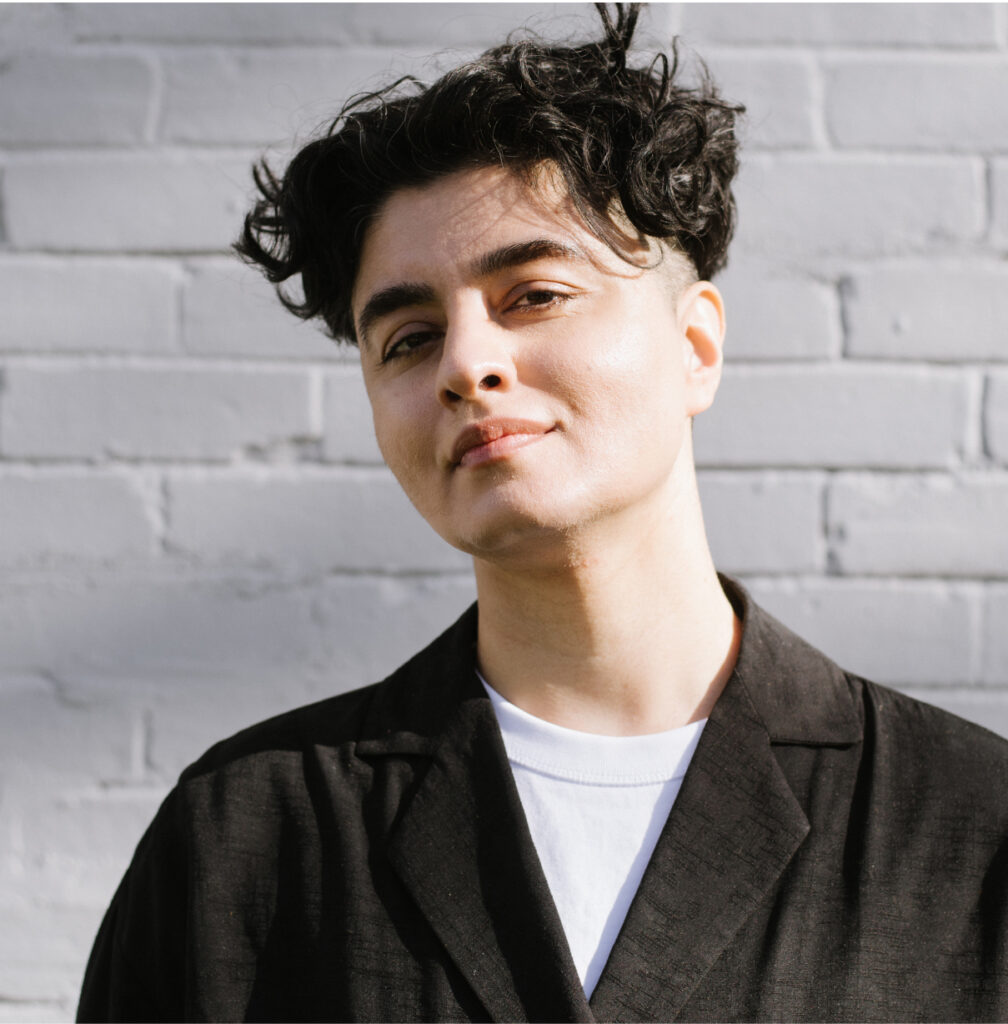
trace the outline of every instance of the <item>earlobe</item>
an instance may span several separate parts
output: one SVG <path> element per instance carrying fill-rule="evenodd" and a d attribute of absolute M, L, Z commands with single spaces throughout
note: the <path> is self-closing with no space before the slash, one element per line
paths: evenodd
<path fill-rule="evenodd" d="M 721 376 L 723 357 L 723 345 L 726 325 L 723 300 L 719 291 L 710 281 L 699 281 L 685 289 L 679 299 L 678 308 L 679 327 L 685 340 L 684 355 L 686 366 L 687 411 L 691 417 L 705 410 L 712 404 Z"/>

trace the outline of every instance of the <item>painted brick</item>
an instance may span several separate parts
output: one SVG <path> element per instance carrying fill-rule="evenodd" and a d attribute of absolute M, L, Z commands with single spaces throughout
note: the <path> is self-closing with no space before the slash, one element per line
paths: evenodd
<path fill-rule="evenodd" d="M 177 276 L 169 267 L 141 262 L 39 259 L 1 261 L 0 268 L 5 287 L 0 294 L 0 352 L 76 352 L 166 354 L 177 351 Z"/>
<path fill-rule="evenodd" d="M 999 463 L 1008 464 L 1008 374 L 995 372 L 990 374 L 985 397 L 984 434 L 987 449 Z"/>
<path fill-rule="evenodd" d="M 906 691 L 910 696 L 941 708 L 960 717 L 977 724 L 1008 739 L 1008 694 L 992 692 L 989 690 L 917 688 Z"/>
<path fill-rule="evenodd" d="M 754 154 L 743 165 L 736 192 L 740 215 L 735 250 L 750 257 L 769 258 L 807 272 L 807 263 L 824 257 L 865 258 L 932 250 L 979 237 L 984 220 L 983 185 L 979 166 L 965 159 L 902 157 L 881 158 L 801 156 L 774 157 Z"/>
<path fill-rule="evenodd" d="M 171 780 L 210 745 L 240 728 L 305 703 L 377 681 L 440 632 L 474 598 L 472 579 L 449 577 L 437 581 L 348 578 L 334 579 L 315 600 L 311 616 L 321 624 L 325 639 L 324 649 L 313 669 L 278 670 L 275 666 L 251 666 L 244 671 L 201 675 L 192 673 L 145 688 L 151 712 L 150 765 L 160 778 Z M 299 638 L 281 628 L 275 630 L 277 644 L 297 643 Z"/>
<path fill-rule="evenodd" d="M 142 142 L 153 88 L 152 73 L 146 62 L 133 56 L 115 54 L 89 55 L 49 52 L 31 52 L 17 55 L 0 64 L 0 143 L 18 145 L 116 145 Z"/>
<path fill-rule="evenodd" d="M 6 202 L 6 191 L 5 168 L 0 162 L 0 247 L 7 248 L 9 243 L 9 238 L 7 229 L 5 208 Z"/>
<path fill-rule="evenodd" d="M 370 472 L 328 477 L 296 478 L 240 478 L 174 479 L 170 484 L 171 506 L 168 539 L 172 548 L 189 557 L 214 564 L 269 566 L 295 565 L 320 573 L 335 570 L 447 571 L 468 568 L 469 559 L 443 542 L 414 510 L 389 472 Z"/>
<path fill-rule="evenodd" d="M 881 581 L 811 580 L 800 585 L 753 581 L 750 588 L 756 600 L 802 637 L 837 661 L 844 668 L 884 684 L 931 684 L 970 681 L 974 675 L 972 641 L 975 612 L 970 595 L 940 584 L 903 582 L 897 584 Z"/>
<path fill-rule="evenodd" d="M 992 228 L 995 239 L 1003 245 L 1008 245 L 1008 160 L 993 160 L 990 176 L 991 180 L 992 216 Z"/>
<path fill-rule="evenodd" d="M 8 672 L 45 671 L 60 679 L 70 699 L 78 703 L 109 702 L 134 709 L 154 693 L 169 695 L 179 679 L 218 677 L 289 679 L 321 663 L 319 629 L 312 619 L 309 593 L 269 581 L 194 578 L 142 579 L 114 573 L 84 580 L 7 582 L 0 592 L 0 668 Z"/>
<path fill-rule="evenodd" d="M 726 272 L 717 278 L 717 283 L 724 296 L 728 326 L 725 351 L 727 361 L 778 359 L 824 359 L 840 349 L 838 301 L 834 287 L 815 281 L 769 276 L 758 268 L 740 261 L 730 263 Z"/>
<path fill-rule="evenodd" d="M 815 142 L 815 93 L 812 87 L 811 66 L 807 61 L 794 56 L 767 56 L 747 54 L 743 57 L 721 52 L 710 54 L 705 52 L 703 56 L 724 96 L 730 100 L 744 103 L 746 110 L 741 133 L 744 148 L 766 148 L 811 147 Z"/>
<path fill-rule="evenodd" d="M 375 438 L 370 405 L 359 366 L 351 366 L 344 370 L 334 371 L 326 376 L 324 394 L 324 456 L 329 461 L 354 463 L 382 463 L 382 456 Z"/>
<path fill-rule="evenodd" d="M 69 996 L 64 1000 L 37 1001 L 33 999 L 27 1001 L 15 1000 L 5 1003 L 0 1001 L 0 1024 L 59 1024 L 74 1017 L 76 1000 L 73 996 Z"/>
<path fill-rule="evenodd" d="M 537 30 L 561 36 L 581 27 L 596 27 L 588 4 L 482 4 L 476 3 L 386 4 L 379 8 L 367 3 L 326 4 L 322 3 L 296 4 L 270 3 L 239 5 L 216 3 L 194 5 L 168 10 L 150 4 L 120 4 L 114 12 L 93 4 L 70 4 L 78 34 L 87 39 L 134 39 L 173 43 L 243 43 L 275 45 L 283 43 L 344 43 L 350 41 L 417 44 L 425 41 L 440 46 L 469 43 L 497 44 L 513 30 L 527 23 Z"/>
<path fill-rule="evenodd" d="M 344 5 L 335 6 L 324 3 L 269 3 L 255 4 L 205 3 L 164 8 L 144 3 L 122 3 L 113 10 L 104 10 L 92 3 L 69 4 L 75 33 L 82 39 L 119 41 L 132 40 L 172 43 L 250 43 L 277 44 L 283 42 L 343 42 L 348 38 Z"/>
<path fill-rule="evenodd" d="M 240 373 L 225 370 L 85 369 L 36 370 L 11 367 L 5 374 L 6 391 L 0 411 L 0 448 L 6 455 L 34 458 L 152 458 L 227 459 L 247 448 L 265 448 L 308 436 L 308 381 L 302 374 L 278 372 Z"/>
<path fill-rule="evenodd" d="M 475 597 L 473 579 L 470 575 L 432 580 L 353 577 L 335 577 L 315 594 L 312 610 L 324 637 L 320 667 L 315 672 L 278 675 L 275 671 L 186 679 L 160 688 L 151 694 L 152 718 L 150 757 L 152 766 L 164 779 L 171 779 L 213 743 L 239 729 L 289 709 L 378 681 L 423 647 L 452 622 Z"/>
<path fill-rule="evenodd" d="M 349 688 L 380 680 L 429 643 L 455 620 L 475 599 L 475 583 L 470 573 L 436 579 L 409 578 L 391 579 L 336 577 L 328 581 L 316 604 L 316 610 L 329 644 L 327 665 L 332 667 L 333 677 Z"/>
<path fill-rule="evenodd" d="M 831 551 L 841 572 L 853 574 L 1008 576 L 1008 476 L 959 478 L 902 476 L 841 477 L 831 484 L 828 497 Z"/>
<path fill-rule="evenodd" d="M 392 54 L 378 50 L 351 49 L 339 52 L 317 51 L 288 52 L 276 51 L 189 52 L 167 58 L 164 110 L 160 131 L 165 140 L 186 142 L 249 143 L 288 142 L 291 138 L 333 118 L 348 97 L 364 88 L 381 85 L 400 77 L 410 67 L 392 67 Z M 408 63 L 420 65 L 420 58 Z"/>
<path fill-rule="evenodd" d="M 956 372 L 936 369 L 846 366 L 728 366 L 714 407 L 696 420 L 695 431 L 698 465 L 711 466 L 901 467 L 910 468 L 944 467 L 957 462 L 963 450 L 969 404 L 965 378 Z"/>
<path fill-rule="evenodd" d="M 1008 107 L 1000 100 L 1008 91 L 1008 58 L 971 56 L 967 57 L 929 57 L 895 61 L 891 58 L 853 59 L 829 63 L 825 70 L 825 113 L 828 130 L 834 142 L 840 146 L 892 149 L 916 149 L 1002 151 L 1008 146 Z"/>
<path fill-rule="evenodd" d="M 60 565 L 69 562 L 113 562 L 142 559 L 151 555 L 154 549 L 154 536 L 139 493 L 123 477 L 34 477 L 0 477 L 0 566 L 12 567 Z"/>
<path fill-rule="evenodd" d="M 906 266 L 878 267 L 855 274 L 844 284 L 843 297 L 847 355 L 893 359 L 923 359 L 955 362 L 972 359 L 1008 360 L 1008 268 L 997 264 L 943 266 L 929 263 Z"/>
<path fill-rule="evenodd" d="M 997 43 L 997 13 L 993 4 L 939 3 L 910 6 L 898 3 L 847 4 L 843 3 L 805 4 L 780 3 L 762 4 L 717 3 L 713 4 L 684 4 L 682 29 L 687 38 L 697 42 L 810 44 L 832 46 L 861 45 L 963 47 L 994 47 Z"/>
<path fill-rule="evenodd" d="M 1008 687 L 1008 588 L 1002 585 L 988 588 L 985 595 L 981 646 L 982 656 L 982 682 Z"/>
<path fill-rule="evenodd" d="M 5 804 L 13 792 L 61 785 L 128 780 L 133 775 L 136 733 L 134 711 L 126 705 L 103 702 L 87 705 L 72 701 L 61 688 L 40 677 L 21 676 L 0 692 L 0 768 L 5 786 Z M 40 737 L 46 738 L 40 749 Z"/>
<path fill-rule="evenodd" d="M 182 300 L 183 346 L 186 352 L 196 355 L 263 358 L 272 360 L 285 359 L 338 360 L 347 357 L 336 343 L 324 335 L 319 325 L 302 321 L 282 306 L 273 289 L 261 274 L 235 260 L 211 262 L 193 265 L 187 278 Z M 356 350 L 350 350 L 349 357 L 356 361 Z"/>
<path fill-rule="evenodd" d="M 0 47 L 9 50 L 47 47 L 72 42 L 69 13 L 65 3 L 0 3 Z"/>
<path fill-rule="evenodd" d="M 129 863 L 132 853 L 155 813 L 164 795 L 160 790 L 122 788 L 101 792 L 65 792 L 44 800 L 35 795 L 25 819 L 24 840 L 28 855 L 24 865 L 25 883 L 37 891 L 46 892 L 47 901 L 72 905 L 101 907 L 107 905 Z"/>
<path fill-rule="evenodd" d="M 237 236 L 251 190 L 250 162 L 232 157 L 161 153 L 155 156 L 146 154 L 108 155 L 77 154 L 72 157 L 38 157 L 9 164 L 4 171 L 5 219 L 9 241 L 15 249 L 37 248 L 64 251 L 226 251 Z"/>
<path fill-rule="evenodd" d="M 0 931 L 0 1000 L 17 1005 L 24 1001 L 44 1000 L 56 1002 L 62 1006 L 75 1004 L 88 953 L 102 916 L 97 909 L 41 904 L 37 906 L 3 907 L 4 926 Z M 25 1019 L 19 1014 L 14 1014 L 15 1021 Z M 65 1014 L 56 1019 L 67 1020 Z"/>
<path fill-rule="evenodd" d="M 539 4 L 529 3 L 430 3 L 418 8 L 414 3 L 394 3 L 379 15 L 369 4 L 352 4 L 347 23 L 354 38 L 385 44 L 432 44 L 430 48 L 466 44 L 484 46 L 499 45 L 513 31 L 527 29 L 551 38 L 581 38 L 598 36 L 598 20 L 590 5 L 582 3 Z M 661 11 L 651 11 L 642 20 L 642 26 L 656 29 L 665 24 L 666 19 Z"/>
<path fill-rule="evenodd" d="M 822 502 L 820 482 L 816 478 L 750 473 L 708 473 L 700 474 L 700 489 L 708 538 L 715 562 L 720 570 L 731 574 L 797 572 L 814 571 L 823 567 L 821 536 Z"/>
<path fill-rule="evenodd" d="M 153 775 L 170 783 L 190 764 L 217 742 L 239 731 L 276 715 L 352 687 L 348 681 L 343 681 L 327 666 L 324 672 L 328 686 L 323 690 L 318 681 L 323 669 L 310 674 L 301 669 L 294 674 L 271 672 L 244 674 L 214 674 L 190 676 L 152 690 L 149 709 L 150 737 L 148 752 L 149 764 Z M 287 637 L 277 636 L 277 643 L 287 642 Z M 359 685 L 363 680 L 355 680 L 352 685 Z"/>

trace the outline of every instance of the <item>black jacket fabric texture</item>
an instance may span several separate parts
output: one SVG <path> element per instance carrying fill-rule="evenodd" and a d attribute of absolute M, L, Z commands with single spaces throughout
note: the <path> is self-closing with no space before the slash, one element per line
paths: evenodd
<path fill-rule="evenodd" d="M 389 1020 L 606 1021 L 659 1020 L 1008 1020 L 1008 742 L 953 716 L 844 672 L 727 584 L 745 626 L 737 666 L 709 718 L 677 798 L 592 998 L 586 1001 L 525 820 L 490 702 L 475 675 L 476 607 L 384 682 L 273 718 L 220 743 L 184 772 L 142 840 L 101 927 L 87 971 L 79 1008 L 80 1020 Z"/>

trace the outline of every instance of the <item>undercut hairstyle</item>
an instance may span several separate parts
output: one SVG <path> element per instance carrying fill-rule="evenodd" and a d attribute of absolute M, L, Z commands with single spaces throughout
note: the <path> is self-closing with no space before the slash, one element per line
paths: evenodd
<path fill-rule="evenodd" d="M 545 165 L 558 174 L 583 224 L 618 255 L 631 263 L 641 235 L 660 240 L 689 259 L 699 278 L 710 278 L 724 265 L 736 218 L 731 186 L 738 164 L 735 121 L 745 108 L 723 100 L 702 63 L 696 85 L 681 84 L 677 43 L 643 67 L 628 66 L 628 54 L 640 6 L 616 4 L 615 19 L 605 5 L 597 4 L 604 28 L 601 40 L 574 46 L 549 45 L 538 39 L 521 39 L 491 49 L 425 87 L 410 75 L 382 89 L 351 98 L 321 136 L 302 147 L 279 178 L 263 159 L 252 169 L 258 197 L 235 248 L 244 260 L 260 267 L 288 309 L 304 319 L 321 317 L 332 337 L 357 343 L 350 302 L 365 234 L 384 203 L 398 189 L 425 185 L 456 171 L 499 166 L 517 174 L 532 188 Z M 292 298 L 281 285 L 300 274 L 303 299 Z M 628 237 L 627 221 L 639 235 Z"/>

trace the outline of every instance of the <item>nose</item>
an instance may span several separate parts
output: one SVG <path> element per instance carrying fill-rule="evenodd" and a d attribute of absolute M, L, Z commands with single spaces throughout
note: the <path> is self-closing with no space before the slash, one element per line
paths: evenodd
<path fill-rule="evenodd" d="M 492 391 L 504 391 L 514 385 L 516 372 L 506 333 L 498 326 L 484 317 L 473 317 L 449 324 L 444 335 L 436 385 L 439 399 L 444 406 L 452 407 L 462 402 L 477 400 Z"/>

